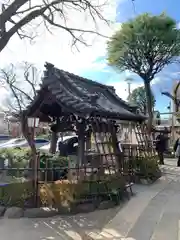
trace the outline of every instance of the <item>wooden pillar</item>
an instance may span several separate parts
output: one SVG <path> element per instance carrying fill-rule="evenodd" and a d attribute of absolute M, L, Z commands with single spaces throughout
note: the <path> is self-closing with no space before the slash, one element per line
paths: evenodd
<path fill-rule="evenodd" d="M 83 120 L 82 122 L 78 122 L 77 124 L 78 136 L 78 166 L 82 166 L 82 165 L 84 162 L 85 153 L 84 155 L 85 149 L 85 123 Z"/>
<path fill-rule="evenodd" d="M 86 134 L 86 150 L 91 149 L 91 131 L 88 131 Z"/>
<path fill-rule="evenodd" d="M 50 148 L 50 153 L 54 154 L 55 153 L 56 153 L 57 140 L 58 140 L 57 132 L 52 131 L 51 137 Z"/>
<path fill-rule="evenodd" d="M 118 145 L 118 141 L 116 133 L 115 126 L 112 126 L 112 142 L 114 151 L 116 155 L 116 162 L 118 166 L 118 168 L 120 171 L 123 166 L 123 161 L 122 163 L 123 158 L 123 154 L 120 150 Z"/>
<path fill-rule="evenodd" d="M 59 118 L 56 119 L 56 123 L 55 125 L 51 127 L 52 134 L 51 135 L 50 150 L 49 149 L 50 153 L 54 153 L 52 154 L 56 153 L 57 142 L 58 138 L 58 132 L 60 124 Z"/>
<path fill-rule="evenodd" d="M 84 162 L 84 158 L 85 154 L 84 156 L 85 144 L 85 139 L 83 134 L 79 134 L 78 139 L 78 147 L 79 145 L 78 150 L 78 161 L 80 167 Z"/>

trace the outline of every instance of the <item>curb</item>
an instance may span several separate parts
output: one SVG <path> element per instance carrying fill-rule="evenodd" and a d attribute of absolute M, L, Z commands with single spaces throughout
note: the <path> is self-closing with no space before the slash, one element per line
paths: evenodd
<path fill-rule="evenodd" d="M 24 209 L 19 207 L 10 207 L 0 206 L 0 218 L 16 219 L 23 218 L 48 218 L 53 217 L 59 215 L 64 216 L 80 214 L 93 212 L 97 210 L 101 210 L 110 209 L 116 207 L 116 205 L 111 201 L 104 201 L 97 207 L 94 206 L 94 204 L 83 204 L 82 206 L 78 205 L 76 209 L 77 210 L 72 211 L 72 212 L 67 210 L 69 209 L 62 209 L 64 208 L 57 209 L 45 207 L 37 208 L 28 208 Z"/>
<path fill-rule="evenodd" d="M 17 207 L 11 207 L 7 208 L 3 206 L 0 206 L 0 217 L 3 218 L 13 219 L 26 218 L 47 218 L 55 216 L 58 214 L 58 211 L 54 209 L 46 208 L 34 208 L 24 209 Z"/>

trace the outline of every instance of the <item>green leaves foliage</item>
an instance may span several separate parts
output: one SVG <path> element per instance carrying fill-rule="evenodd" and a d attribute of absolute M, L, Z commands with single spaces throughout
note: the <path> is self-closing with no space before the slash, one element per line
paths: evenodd
<path fill-rule="evenodd" d="M 153 156 L 155 157 L 140 157 L 136 158 L 134 162 L 132 163 L 134 164 L 133 166 L 135 170 L 137 176 L 140 176 L 142 178 L 148 179 L 148 178 L 152 180 L 155 179 L 159 178 L 161 176 L 161 172 L 158 165 L 158 156 Z"/>
<path fill-rule="evenodd" d="M 128 98 L 128 101 L 132 104 L 138 106 L 139 110 L 143 113 L 146 114 L 147 112 L 147 100 L 145 88 L 142 86 L 143 87 L 139 87 L 135 89 L 134 89 Z M 155 103 L 156 101 L 154 96 L 152 92 L 151 93 L 152 106 L 154 109 Z"/>
<path fill-rule="evenodd" d="M 14 168 L 16 169 L 13 171 L 9 170 L 11 174 L 13 172 L 17 173 L 16 172 L 18 171 L 18 168 L 27 168 L 28 166 L 28 164 L 32 156 L 31 155 L 31 151 L 27 148 L 11 148 L 7 149 L 4 149 L 0 150 L 0 160 L 8 160 L 9 168 Z M 52 167 L 63 168 L 68 167 L 68 158 L 60 156 L 58 155 L 60 154 L 55 154 L 53 155 L 49 153 L 45 153 L 43 152 L 41 153 L 40 154 L 40 168 L 47 168 L 45 167 L 54 168 Z M 16 170 L 17 167 L 17 171 Z"/>
<path fill-rule="evenodd" d="M 31 154 L 29 149 L 23 148 L 25 149 L 13 148 L 10 148 L 6 149 L 1 149 L 0 152 L 1 159 L 8 160 L 9 164 L 12 168 L 23 168 L 27 167 L 29 159 L 30 159 Z"/>
<path fill-rule="evenodd" d="M 151 15 L 147 13 L 138 16 L 134 19 L 122 24 L 120 29 L 113 35 L 111 40 L 107 43 L 108 57 L 108 61 L 111 66 L 113 66 L 122 71 L 125 70 L 129 70 L 137 74 L 145 80 L 150 82 L 158 72 L 162 70 L 164 66 L 169 64 L 173 62 L 180 53 L 180 31 L 176 27 L 176 22 L 171 18 L 164 13 L 157 16 Z"/>

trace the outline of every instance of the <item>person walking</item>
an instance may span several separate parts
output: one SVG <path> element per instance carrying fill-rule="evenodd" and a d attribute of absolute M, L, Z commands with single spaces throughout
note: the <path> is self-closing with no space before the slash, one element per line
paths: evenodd
<path fill-rule="evenodd" d="M 164 153 L 166 149 L 166 140 L 163 134 L 161 133 L 157 136 L 156 141 L 156 150 L 158 154 L 159 158 L 159 164 L 164 165 Z"/>
<path fill-rule="evenodd" d="M 175 157 L 177 157 L 178 158 L 177 163 L 177 167 L 180 167 L 180 138 L 178 138 L 175 143 L 174 147 Z"/>

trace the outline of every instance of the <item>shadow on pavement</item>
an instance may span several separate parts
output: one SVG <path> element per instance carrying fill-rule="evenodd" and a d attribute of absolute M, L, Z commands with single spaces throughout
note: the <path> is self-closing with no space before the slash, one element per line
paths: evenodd
<path fill-rule="evenodd" d="M 89 237 L 92 233 L 96 235 L 98 235 L 104 227 L 106 225 L 113 219 L 120 210 L 126 203 L 123 203 L 119 206 L 111 209 L 95 211 L 87 214 L 79 214 L 72 216 L 59 216 L 52 218 L 54 219 L 36 220 L 35 226 L 37 227 L 42 224 L 53 231 L 63 239 L 85 240 L 86 239 L 96 239 L 98 238 L 93 238 L 93 236 Z M 115 239 L 113 235 L 118 235 L 114 233 L 115 234 L 111 234 L 111 239 Z M 103 239 L 107 239 L 105 237 L 105 235 Z M 99 238 L 97 239 L 101 239 L 103 238 Z"/>

